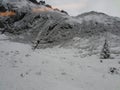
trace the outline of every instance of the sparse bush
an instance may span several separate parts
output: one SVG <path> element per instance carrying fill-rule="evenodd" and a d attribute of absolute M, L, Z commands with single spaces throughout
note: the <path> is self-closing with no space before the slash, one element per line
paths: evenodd
<path fill-rule="evenodd" d="M 114 74 L 119 74 L 119 69 L 115 68 L 116 67 L 112 67 L 109 69 L 109 73 Z"/>
<path fill-rule="evenodd" d="M 105 42 L 103 46 L 102 50 L 100 54 L 100 58 L 103 59 L 109 59 L 110 57 L 110 53 L 109 46 L 107 40 L 105 40 Z"/>

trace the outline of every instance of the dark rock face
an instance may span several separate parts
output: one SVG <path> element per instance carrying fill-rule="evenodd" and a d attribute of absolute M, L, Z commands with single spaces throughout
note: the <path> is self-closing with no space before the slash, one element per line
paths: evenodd
<path fill-rule="evenodd" d="M 45 1 L 40 1 L 39 4 L 44 5 L 46 4 Z"/>
<path fill-rule="evenodd" d="M 0 28 L 4 28 L 4 24 L 0 21 Z"/>
<path fill-rule="evenodd" d="M 61 11 L 61 12 L 66 14 L 67 16 L 68 14 L 66 11 L 62 10 Z"/>
<path fill-rule="evenodd" d="M 40 4 L 35 0 L 28 0 L 34 3 L 35 4 Z"/>
<path fill-rule="evenodd" d="M 44 5 L 49 8 L 52 8 L 52 6 L 48 4 Z"/>
<path fill-rule="evenodd" d="M 5 7 L 2 5 L 0 5 L 0 12 L 3 12 L 7 11 Z"/>
<path fill-rule="evenodd" d="M 38 2 L 39 1 L 33 0 L 28 0 L 35 4 L 44 5 L 46 4 L 44 0 L 43 2 L 42 0 Z"/>

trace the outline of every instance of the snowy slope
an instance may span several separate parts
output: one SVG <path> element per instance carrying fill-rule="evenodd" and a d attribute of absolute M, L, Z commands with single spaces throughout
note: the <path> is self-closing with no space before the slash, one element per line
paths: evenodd
<path fill-rule="evenodd" d="M 113 17 L 103 13 L 99 12 L 92 11 L 90 12 L 84 13 L 80 15 L 79 14 L 76 18 L 82 21 L 84 20 L 87 21 L 95 21 L 99 23 L 109 24 L 113 24 L 115 21 L 116 20 L 120 21 L 118 20 L 120 20 L 118 17 L 117 19 Z"/>
<path fill-rule="evenodd" d="M 72 17 L 58 10 L 50 9 L 46 11 L 46 6 L 42 5 L 36 5 L 26 0 L 19 0 L 19 2 L 13 2 L 8 4 L 15 5 L 16 16 L 10 17 L 0 17 L 0 21 L 1 25 L 3 24 L 2 20 L 6 20 L 7 24 L 5 23 L 1 30 L 5 30 L 5 34 L 0 34 L 0 90 L 120 90 L 120 31 L 120 18 L 112 17 L 102 13 L 90 12 L 80 15 L 76 17 Z M 105 38 L 109 41 L 111 56 L 112 59 L 107 59 L 103 60 L 99 59 L 100 52 L 103 45 Z M 38 49 L 32 50 L 33 43 L 37 42 L 35 41 L 40 41 Z M 41 11 L 39 12 L 33 12 L 32 9 L 36 9 Z M 40 49 L 43 47 L 44 49 Z"/>
<path fill-rule="evenodd" d="M 7 8 L 7 4 L 9 4 L 13 6 L 14 8 L 16 5 L 16 8 L 29 7 L 27 6 L 33 7 L 38 6 L 28 0 L 5 0 L 7 1 L 3 1 L 3 3 Z"/>
<path fill-rule="evenodd" d="M 120 88 L 120 59 L 111 59 L 101 60 L 104 62 L 100 62 L 100 59 L 96 56 L 89 56 L 83 59 L 80 55 L 79 49 L 72 48 L 66 49 L 68 48 L 59 48 L 59 46 L 53 48 L 39 49 L 34 51 L 32 50 L 30 45 L 26 44 L 13 42 L 9 41 L 8 37 L 4 35 L 0 35 L 0 86 L 0 90 L 119 90 Z M 115 68 L 117 69 L 113 72 L 114 73 L 110 72 L 110 68 Z"/>

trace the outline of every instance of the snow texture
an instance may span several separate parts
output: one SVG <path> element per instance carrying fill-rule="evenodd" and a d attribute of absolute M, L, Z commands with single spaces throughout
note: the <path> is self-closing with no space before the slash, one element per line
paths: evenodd
<path fill-rule="evenodd" d="M 119 90 L 120 88 L 120 57 L 119 55 L 119 59 L 107 59 L 103 60 L 98 58 L 96 55 L 90 56 L 83 58 L 79 55 L 81 55 L 79 49 L 72 48 L 66 49 L 68 48 L 60 48 L 59 46 L 53 47 L 55 48 L 39 49 L 34 51 L 32 50 L 30 45 L 26 44 L 18 43 L 9 41 L 8 37 L 4 35 L 0 35 L 0 86 L 0 90 Z"/>

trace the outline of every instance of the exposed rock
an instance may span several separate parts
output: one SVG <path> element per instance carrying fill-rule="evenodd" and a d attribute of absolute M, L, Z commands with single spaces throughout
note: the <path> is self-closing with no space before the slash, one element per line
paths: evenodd
<path fill-rule="evenodd" d="M 8 10 L 4 7 L 4 6 L 0 4 L 0 12 L 4 12 Z"/>
<path fill-rule="evenodd" d="M 62 10 L 61 11 L 61 12 L 66 14 L 67 16 L 68 14 L 66 11 Z"/>
<path fill-rule="evenodd" d="M 0 28 L 4 28 L 4 25 L 2 21 L 0 21 Z"/>
<path fill-rule="evenodd" d="M 34 3 L 35 4 L 40 4 L 35 0 L 28 0 Z"/>

